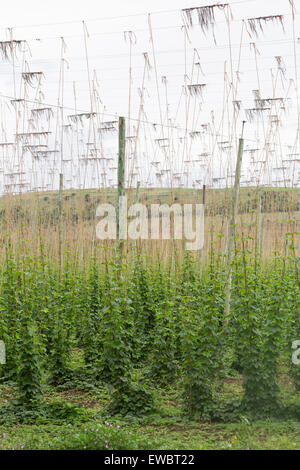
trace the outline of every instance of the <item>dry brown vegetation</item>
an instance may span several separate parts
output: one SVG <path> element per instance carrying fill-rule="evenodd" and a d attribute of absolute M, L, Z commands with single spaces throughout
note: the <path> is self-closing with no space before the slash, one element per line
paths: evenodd
<path fill-rule="evenodd" d="M 0 199 L 1 256 L 3 256 L 8 242 L 17 251 L 27 245 L 35 253 L 47 253 L 53 259 L 59 259 L 59 225 L 61 224 L 62 236 L 62 252 L 72 252 L 80 264 L 88 260 L 95 246 L 111 249 L 115 246 L 115 241 L 97 241 L 95 230 L 97 222 L 96 211 L 98 204 L 106 202 L 115 204 L 117 195 L 115 190 L 103 190 L 64 191 L 62 195 L 62 213 L 61 222 L 59 216 L 59 192 L 34 193 L 17 196 L 7 196 Z M 283 189 L 261 188 L 261 216 L 258 207 L 258 190 L 254 188 L 241 188 L 236 245 L 236 249 L 249 249 L 254 255 L 260 241 L 262 248 L 262 258 L 267 259 L 276 252 L 286 254 L 290 239 L 298 240 L 300 229 L 300 189 Z M 205 240 L 202 261 L 208 260 L 210 252 L 221 254 L 226 252 L 228 225 L 228 217 L 231 205 L 231 189 L 208 189 L 206 195 L 205 220 Z M 148 207 L 152 204 L 177 203 L 183 204 L 202 203 L 202 191 L 187 189 L 140 190 L 139 201 Z M 146 250 L 148 255 L 166 257 L 175 252 L 181 257 L 185 243 L 179 240 L 163 241 L 146 240 L 138 243 Z M 136 190 L 127 190 L 129 203 L 136 201 Z M 261 217 L 261 233 L 258 235 L 258 217 Z M 104 255 L 107 250 L 98 251 Z M 295 255 L 299 253 L 297 245 Z"/>

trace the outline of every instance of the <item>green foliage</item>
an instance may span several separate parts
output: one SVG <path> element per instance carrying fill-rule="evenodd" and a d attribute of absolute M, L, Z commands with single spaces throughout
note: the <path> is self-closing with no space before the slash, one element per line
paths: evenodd
<path fill-rule="evenodd" d="M 231 334 L 234 339 L 237 356 L 243 377 L 244 396 L 242 405 L 244 410 L 253 415 L 263 416 L 277 413 L 280 407 L 279 366 L 279 362 L 283 347 L 283 336 L 286 313 L 283 303 L 284 293 L 284 285 L 281 278 L 275 273 L 267 273 L 263 279 L 261 272 L 254 271 L 242 261 L 243 271 L 237 272 L 236 281 L 236 289 L 237 295 L 235 296 L 233 328 Z"/>
<path fill-rule="evenodd" d="M 101 329 L 101 340 L 102 350 L 98 365 L 98 376 L 111 387 L 115 387 L 121 384 L 123 380 L 129 377 L 132 369 L 131 356 L 132 328 L 131 302 L 127 295 L 124 279 L 119 275 L 117 263 L 111 263 L 111 272 L 107 277 L 105 281 L 105 292 L 103 302 Z"/>
<path fill-rule="evenodd" d="M 0 299 L 0 335 L 6 346 L 6 364 L 2 369 L 2 380 L 16 380 L 17 374 L 18 341 L 18 334 L 20 319 L 18 313 L 20 285 L 20 275 L 13 255 L 10 248 L 7 248 L 6 259 L 4 270 L 2 276 L 2 281 Z"/>
<path fill-rule="evenodd" d="M 189 286 L 189 292 L 184 298 L 181 306 L 182 314 L 182 324 L 181 341 L 183 368 L 183 389 L 184 411 L 191 415 L 197 414 L 209 416 L 215 399 L 215 392 L 218 387 L 218 383 L 222 376 L 223 363 L 222 362 L 222 351 L 223 343 L 222 336 L 223 332 L 221 327 L 218 307 L 216 303 L 217 296 L 214 295 L 214 286 L 212 290 L 207 285 L 205 281 L 202 285 L 196 287 Z"/>
<path fill-rule="evenodd" d="M 152 335 L 152 346 L 149 357 L 150 361 L 150 364 L 148 376 L 152 382 L 161 386 L 167 386 L 174 382 L 177 376 L 178 370 L 178 364 L 176 358 L 176 336 L 174 332 L 175 319 L 173 314 L 174 310 L 174 303 L 171 301 L 166 301 L 165 305 L 161 305 L 161 312 L 157 312 L 155 323 L 156 325 Z"/>
<path fill-rule="evenodd" d="M 225 272 L 224 259 L 214 254 L 214 236 L 212 232 L 208 268 L 200 272 L 198 262 L 188 253 L 180 263 L 176 253 L 168 264 L 150 262 L 136 250 L 130 262 L 122 265 L 118 256 L 100 265 L 96 253 L 86 266 L 78 266 L 71 254 L 64 252 L 64 264 L 59 268 L 42 251 L 40 256 L 33 256 L 25 241 L 22 251 L 14 255 L 8 243 L 6 259 L 0 275 L 0 339 L 5 341 L 7 352 L 7 363 L 0 367 L 0 378 L 3 383 L 15 383 L 17 390 L 17 400 L 1 407 L 1 415 L 13 420 L 32 419 L 40 414 L 45 419 L 66 419 L 74 413 L 62 405 L 61 417 L 58 408 L 46 411 L 43 399 L 43 384 L 49 383 L 59 390 L 74 388 L 95 393 L 101 388 L 106 390 L 108 401 L 105 406 L 109 413 L 142 417 L 157 410 L 156 392 L 166 391 L 171 386 L 179 386 L 183 411 L 190 416 L 200 416 L 215 420 L 235 419 L 240 414 L 247 416 L 293 415 L 293 405 L 286 408 L 280 385 L 281 368 L 285 367 L 299 392 L 299 367 L 292 364 L 292 342 L 300 339 L 299 282 L 293 241 L 289 239 L 291 257 L 285 259 L 276 256 L 272 264 L 264 266 L 259 258 L 252 262 L 252 254 L 246 248 L 247 238 L 238 241 L 242 248 L 236 251 L 233 267 L 231 317 L 227 326 L 224 317 L 224 294 Z M 226 376 L 242 375 L 243 396 L 222 398 Z M 80 362 L 73 363 L 73 350 L 80 351 Z"/>
<path fill-rule="evenodd" d="M 113 415 L 117 414 L 121 415 L 142 416 L 156 411 L 155 399 L 153 392 L 142 379 L 137 381 L 129 380 L 124 379 L 113 391 L 111 397 L 111 401 L 108 408 L 108 412 Z"/>
<path fill-rule="evenodd" d="M 70 428 L 70 433 L 67 433 L 65 437 L 59 437 L 54 439 L 51 445 L 51 450 L 132 450 L 143 450 L 151 448 L 150 442 L 129 431 L 123 430 L 117 425 L 107 423 L 104 425 L 98 424 L 86 426 L 82 426 L 75 434 Z"/>
<path fill-rule="evenodd" d="M 36 337 L 36 329 L 32 323 L 26 321 L 22 328 L 22 342 L 19 351 L 19 357 L 18 378 L 17 380 L 19 393 L 18 402 L 26 409 L 31 409 L 38 408 L 42 400 L 42 373 L 40 365 L 38 350 L 38 345 Z"/>
<path fill-rule="evenodd" d="M 32 424 L 38 423 L 43 424 L 52 423 L 56 423 L 60 424 L 64 422 L 73 423 L 80 423 L 85 421 L 89 417 L 89 413 L 84 408 L 72 403 L 60 400 L 57 400 L 48 405 L 44 402 L 41 402 L 33 408 L 24 407 L 24 405 L 20 400 L 16 400 L 2 406 L 0 409 L 0 424 L 8 425 L 21 423 Z"/>
<path fill-rule="evenodd" d="M 292 311 L 292 319 L 291 317 L 292 326 L 291 331 L 292 331 L 290 340 L 289 345 L 291 349 L 294 341 L 300 340 L 300 298 L 299 294 L 296 300 L 295 299 L 294 307 Z M 300 364 L 296 364 L 291 361 L 290 366 L 290 375 L 293 380 L 296 390 L 300 393 Z"/>
<path fill-rule="evenodd" d="M 103 304 L 103 298 L 98 267 L 95 258 L 93 258 L 89 267 L 88 276 L 85 285 L 85 302 L 84 306 L 85 310 L 85 319 L 84 332 L 82 340 L 82 344 L 84 351 L 85 365 L 92 370 L 100 357 L 101 347 L 101 334 L 100 336 L 101 319 Z"/>

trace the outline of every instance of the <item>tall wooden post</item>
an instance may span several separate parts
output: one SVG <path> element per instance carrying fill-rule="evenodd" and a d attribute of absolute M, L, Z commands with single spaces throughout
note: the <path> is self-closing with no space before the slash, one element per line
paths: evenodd
<path fill-rule="evenodd" d="M 135 203 L 137 204 L 139 203 L 140 187 L 140 182 L 137 183 L 136 196 Z"/>
<path fill-rule="evenodd" d="M 257 237 L 256 244 L 257 248 L 256 249 L 256 253 L 259 259 L 260 260 L 261 260 L 262 252 L 262 206 L 262 199 L 260 187 L 258 191 L 257 211 Z"/>
<path fill-rule="evenodd" d="M 206 185 L 203 185 L 202 194 L 202 201 L 204 214 L 205 216 L 205 212 L 206 196 Z M 199 260 L 200 268 L 201 270 L 203 259 L 203 252 L 204 248 L 201 248 L 200 251 L 199 256 Z"/>
<path fill-rule="evenodd" d="M 6 346 L 4 342 L 4 341 L 1 340 L 0 343 L 0 365 L 2 365 L 6 364 Z"/>
<path fill-rule="evenodd" d="M 232 273 L 232 263 L 233 257 L 236 227 L 236 221 L 238 209 L 238 203 L 240 184 L 242 161 L 244 147 L 244 143 L 243 134 L 245 121 L 243 121 L 242 131 L 242 135 L 239 141 L 239 147 L 237 161 L 236 165 L 235 180 L 233 199 L 232 211 L 231 215 L 229 231 L 228 250 L 227 259 L 226 276 L 225 299 L 225 323 L 228 324 L 229 322 L 230 308 L 231 295 Z"/>
<path fill-rule="evenodd" d="M 135 204 L 139 204 L 140 198 L 140 182 L 138 182 L 137 185 L 135 197 Z M 136 253 L 137 251 L 138 244 L 137 240 L 134 240 L 134 245 L 133 243 L 135 250 Z"/>
<path fill-rule="evenodd" d="M 127 208 L 126 211 L 126 220 L 124 220 L 125 215 L 124 213 L 124 209 L 125 183 L 125 162 L 126 140 L 126 123 L 124 117 L 119 117 L 119 144 L 118 167 L 118 196 L 117 219 L 117 233 L 120 255 L 120 259 L 122 256 L 123 248 L 124 244 L 123 241 L 126 237 L 127 227 Z"/>
<path fill-rule="evenodd" d="M 62 207 L 63 187 L 63 175 L 64 174 L 60 173 L 59 190 L 58 208 L 59 210 L 59 224 L 58 228 L 59 232 L 59 271 L 61 274 L 62 264 Z"/>

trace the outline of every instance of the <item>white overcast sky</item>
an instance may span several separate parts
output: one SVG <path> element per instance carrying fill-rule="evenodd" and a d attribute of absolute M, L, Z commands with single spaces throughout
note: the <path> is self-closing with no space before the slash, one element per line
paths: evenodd
<path fill-rule="evenodd" d="M 0 39 L 8 40 L 7 28 L 13 27 L 14 39 L 27 39 L 33 57 L 26 57 L 32 71 L 44 71 L 46 79 L 44 91 L 46 103 L 57 103 L 61 40 L 63 36 L 67 45 L 65 56 L 69 67 L 65 72 L 64 103 L 70 108 L 74 107 L 73 82 L 76 82 L 78 108 L 83 111 L 89 111 L 89 97 L 82 23 L 84 19 L 90 35 L 88 42 L 89 70 L 96 70 L 102 99 L 108 114 L 128 115 L 128 89 L 129 46 L 124 39 L 124 31 L 135 31 L 136 43 L 132 49 L 132 101 L 131 116 L 138 118 L 139 96 L 137 91 L 141 86 L 143 71 L 143 53 L 148 51 L 151 64 L 154 63 L 149 36 L 147 13 L 151 13 L 161 105 L 167 100 L 169 117 L 173 119 L 177 118 L 176 124 L 185 127 L 185 110 L 184 101 L 180 101 L 185 72 L 191 77 L 195 47 L 198 52 L 203 73 L 197 80 L 207 84 L 203 99 L 202 110 L 197 119 L 192 117 L 193 111 L 191 106 L 188 128 L 196 131 L 198 126 L 214 119 L 216 130 L 224 140 L 232 131 L 230 124 L 230 116 L 222 116 L 224 101 L 224 68 L 230 81 L 231 67 L 228 30 L 223 11 L 216 10 L 215 45 L 211 32 L 205 36 L 197 24 L 190 30 L 186 56 L 184 52 L 184 35 L 182 29 L 181 9 L 214 4 L 209 0 L 104 0 L 54 0 L 48 1 L 26 0 L 12 0 L 4 3 L 1 10 Z M 230 38 L 232 46 L 232 70 L 235 75 L 238 66 L 242 19 L 271 15 L 284 15 L 284 32 L 280 24 L 266 24 L 264 34 L 251 38 L 244 29 L 240 61 L 240 82 L 237 99 L 242 101 L 244 109 L 253 107 L 253 90 L 260 88 L 262 97 L 266 98 L 287 96 L 291 98 L 290 113 L 282 117 L 282 124 L 280 145 L 293 144 L 297 126 L 297 113 L 295 89 L 295 72 L 291 9 L 288 0 L 235 0 L 230 2 L 233 19 L 231 25 Z M 159 122 L 159 109 L 155 77 L 153 69 L 146 82 L 145 111 L 149 120 Z M 13 94 L 11 64 L 2 64 L 0 71 L 0 93 L 9 96 Z M 275 56 L 282 56 L 286 69 L 286 80 L 283 84 L 279 78 L 273 91 L 271 69 L 275 77 L 277 69 Z M 263 139 L 261 127 L 248 126 L 247 136 L 252 139 L 258 136 Z M 293 0 L 297 11 L 295 34 L 300 37 L 300 0 Z M 250 48 L 251 41 L 255 43 L 258 51 L 257 68 L 253 52 Z M 162 75 L 167 78 L 168 94 L 165 99 L 165 88 L 161 80 Z M 296 57 L 299 62 L 300 43 L 296 43 Z M 17 63 L 17 72 L 21 72 L 23 64 Z M 238 124 L 245 118 L 242 111 Z M 294 80 L 288 93 L 290 79 Z"/>
<path fill-rule="evenodd" d="M 84 50 L 81 21 L 85 20 L 91 37 L 88 43 L 91 70 L 96 69 L 99 81 L 103 80 L 103 97 L 109 111 L 120 113 L 128 85 L 128 45 L 124 42 L 123 32 L 130 30 L 136 31 L 137 44 L 133 49 L 133 89 L 137 89 L 141 84 L 143 60 L 142 52 L 148 52 L 153 63 L 149 38 L 147 14 L 153 12 L 151 18 L 157 57 L 158 76 L 167 76 L 169 88 L 169 104 L 175 107 L 179 98 L 184 74 L 184 47 L 180 9 L 211 4 L 209 0 L 192 1 L 186 0 L 123 0 L 99 1 L 91 0 L 79 1 L 53 0 L 49 2 L 33 0 L 11 0 L 2 8 L 0 37 L 7 39 L 7 27 L 14 27 L 14 38 L 19 39 L 27 39 L 32 51 L 31 66 L 44 71 L 50 88 L 54 90 L 57 80 L 60 52 L 60 36 L 64 36 L 68 47 L 66 55 L 69 65 L 69 72 L 66 76 L 66 84 L 75 80 L 82 91 L 82 99 L 78 101 L 86 108 L 86 98 L 87 86 L 83 84 L 86 79 Z M 240 19 L 275 14 L 284 14 L 285 34 L 279 25 L 267 25 L 265 34 L 253 39 L 259 50 L 258 66 L 260 70 L 261 91 L 264 96 L 270 94 L 270 67 L 276 69 L 274 56 L 279 55 L 284 56 L 289 78 L 294 78 L 291 21 L 291 12 L 288 0 L 238 0 L 230 2 L 234 20 L 231 26 L 231 39 L 233 46 L 233 72 L 237 69 L 241 24 Z M 191 42 L 188 46 L 187 68 L 188 76 L 191 70 L 193 48 L 197 48 L 200 54 L 202 68 L 206 76 L 205 81 L 209 86 L 207 90 L 207 109 L 214 109 L 215 102 L 222 98 L 224 70 L 224 62 L 227 61 L 228 74 L 230 68 L 227 30 L 223 12 L 216 10 L 216 28 L 217 48 L 210 33 L 205 38 L 198 25 L 190 32 Z M 254 57 L 249 48 L 250 38 L 244 33 L 240 70 L 244 73 L 245 86 L 241 88 L 240 98 L 245 100 L 245 107 L 251 107 L 252 90 L 258 88 Z M 11 81 L 9 67 L 3 66 L 2 81 L 7 70 L 6 83 Z M 149 93 L 153 95 L 156 81 L 152 80 L 149 84 Z M 71 93 L 66 85 L 66 101 Z M 299 18 L 297 14 L 296 21 L 300 37 Z M 49 93 L 48 98 L 53 100 L 53 94 Z M 300 4 L 299 0 L 295 0 L 296 7 Z M 1 88 L 5 93 L 9 90 Z"/>
<path fill-rule="evenodd" d="M 168 80 L 170 106 L 176 107 L 183 83 L 184 69 L 184 40 L 181 28 L 182 22 L 180 9 L 213 4 L 210 0 L 191 1 L 187 0 L 104 0 L 69 1 L 65 0 L 39 1 L 35 0 L 11 0 L 4 5 L 1 11 L 0 39 L 8 39 L 7 28 L 14 27 L 14 38 L 19 39 L 27 39 L 32 52 L 32 58 L 28 59 L 32 69 L 39 68 L 45 72 L 47 83 L 54 93 L 48 92 L 47 97 L 53 102 L 57 81 L 60 53 L 60 36 L 64 37 L 68 47 L 65 57 L 68 61 L 69 69 L 66 73 L 66 100 L 71 99 L 72 92 L 68 84 L 76 80 L 82 92 L 78 102 L 86 109 L 87 80 L 81 21 L 85 19 L 90 36 L 88 50 L 91 70 L 96 69 L 99 81 L 102 82 L 103 97 L 108 110 L 120 114 L 122 102 L 127 101 L 129 52 L 128 45 L 124 40 L 123 32 L 129 30 L 136 31 L 137 44 L 133 48 L 133 91 L 141 86 L 143 61 L 142 52 L 148 52 L 153 66 L 148 28 L 147 13 L 152 13 L 151 18 L 154 35 L 158 76 L 166 76 Z M 291 13 L 288 0 L 238 0 L 230 2 L 234 20 L 231 25 L 231 41 L 233 45 L 233 71 L 237 70 L 241 25 L 241 19 L 274 14 L 284 14 L 285 34 L 279 25 L 266 25 L 265 34 L 252 40 L 244 33 L 240 70 L 244 75 L 244 85 L 238 98 L 244 100 L 245 107 L 251 107 L 252 94 L 251 90 L 258 88 L 254 57 L 248 45 L 251 41 L 255 42 L 260 53 L 258 59 L 259 75 L 262 95 L 270 95 L 270 68 L 276 69 L 274 56 L 280 55 L 284 57 L 287 70 L 287 78 L 295 78 L 292 44 Z M 190 33 L 191 43 L 187 45 L 187 73 L 190 74 L 193 58 L 193 49 L 197 48 L 200 55 L 202 68 L 206 76 L 202 81 L 208 84 L 206 99 L 207 109 L 212 111 L 222 97 L 225 60 L 228 73 L 230 73 L 228 35 L 223 12 L 216 10 L 216 47 L 210 33 L 205 37 L 197 24 Z M 11 84 L 10 68 L 4 64 L 1 75 L 3 92 L 8 92 Z M 151 79 L 148 85 L 152 104 L 154 99 L 155 81 Z M 296 36 L 300 30 L 299 15 L 296 19 Z M 295 6 L 300 5 L 300 0 L 294 0 Z"/>
<path fill-rule="evenodd" d="M 37 0 L 11 0 L 10 2 L 6 2 L 1 11 L 1 25 L 5 27 L 20 26 L 61 21 L 78 20 L 109 16 L 146 13 L 153 11 L 188 8 L 212 4 L 209 0 L 202 1 L 178 0 L 114 0 L 108 1 L 104 0 L 87 0 L 83 1 L 79 0 L 53 0 L 50 2 L 44 2 Z M 232 3 L 239 17 L 247 17 L 249 12 L 251 14 L 259 12 L 261 16 L 269 14 L 275 14 L 279 7 L 283 13 L 289 11 L 288 4 L 288 0 L 284 1 L 278 0 L 258 0 L 250 2 L 242 2 L 238 3 L 234 6 L 234 1 L 227 3 Z M 299 1 L 295 0 L 296 8 Z"/>

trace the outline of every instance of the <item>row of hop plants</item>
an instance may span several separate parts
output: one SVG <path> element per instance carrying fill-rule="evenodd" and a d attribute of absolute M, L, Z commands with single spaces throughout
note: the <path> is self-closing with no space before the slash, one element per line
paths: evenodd
<path fill-rule="evenodd" d="M 70 253 L 65 253 L 64 265 L 60 268 L 43 254 L 37 258 L 25 249 L 16 256 L 8 245 L 1 275 L 0 302 L 0 338 L 6 342 L 7 362 L 1 369 L 1 380 L 15 382 L 19 392 L 13 406 L 26 410 L 38 410 L 43 404 L 43 386 L 46 381 L 57 387 L 72 381 L 77 373 L 72 363 L 72 350 L 77 347 L 83 351 L 84 365 L 81 374 L 96 386 L 107 386 L 110 396 L 108 413 L 140 415 L 156 410 L 155 389 L 172 385 L 180 387 L 183 411 L 190 416 L 203 416 L 220 419 L 228 413 L 242 413 L 254 415 L 271 415 L 283 409 L 280 376 L 282 364 L 286 364 L 296 389 L 300 391 L 300 367 L 291 363 L 293 341 L 300 339 L 300 301 L 298 260 L 291 256 L 287 259 L 276 256 L 268 266 L 250 262 L 251 253 L 246 250 L 237 251 L 233 266 L 232 310 L 230 318 L 224 319 L 224 291 L 225 277 L 224 264 L 211 253 L 209 266 L 204 270 L 186 253 L 184 260 L 161 264 L 145 259 L 137 249 L 130 263 L 124 265 L 118 257 L 99 263 L 96 251 L 87 266 L 82 268 Z M 226 402 L 222 393 L 225 379 L 229 371 L 240 373 L 243 379 L 243 398 L 238 403 L 233 400 Z"/>

